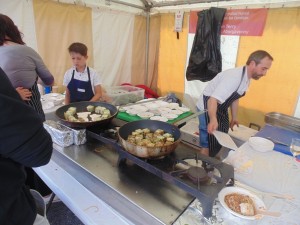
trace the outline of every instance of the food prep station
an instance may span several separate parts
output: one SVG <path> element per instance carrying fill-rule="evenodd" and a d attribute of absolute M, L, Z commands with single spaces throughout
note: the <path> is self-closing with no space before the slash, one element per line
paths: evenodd
<path fill-rule="evenodd" d="M 183 140 L 177 147 L 173 155 L 160 159 L 141 159 L 132 155 L 123 149 L 120 144 L 116 141 L 115 128 L 122 126 L 128 122 L 115 117 L 110 124 L 102 129 L 93 129 L 87 128 L 87 142 L 82 145 L 72 145 L 65 148 L 54 143 L 54 151 L 50 164 L 44 168 L 37 168 L 36 171 L 65 204 L 86 224 L 97 224 L 101 221 L 110 220 L 113 225 L 115 220 L 117 224 L 174 224 L 179 225 L 184 224 L 192 218 L 199 218 L 199 224 L 206 224 L 208 220 L 212 224 L 216 224 L 216 214 L 222 210 L 215 199 L 222 188 L 234 185 L 234 176 L 233 167 L 220 161 L 197 154 L 199 148 L 195 142 L 196 133 L 190 134 L 188 127 L 192 126 L 195 130 L 196 117 L 181 128 Z M 76 180 L 74 185 L 71 181 L 69 187 L 65 184 L 57 185 L 53 184 L 56 177 L 60 175 L 59 171 Z M 193 177 L 194 173 L 189 174 L 189 168 L 196 166 L 202 167 L 204 164 L 211 165 L 214 169 L 204 170 L 206 176 L 203 183 L 203 177 L 199 176 L 203 171 L 196 170 L 197 177 Z M 247 136 L 259 136 L 259 132 L 241 126 Z M 241 146 L 249 137 L 238 137 L 234 132 L 230 135 L 239 141 Z M 54 169 L 55 176 L 51 178 L 48 170 Z M 52 112 L 45 115 L 51 119 L 55 117 Z M 90 209 L 98 208 L 91 214 Z M 100 203 L 102 210 L 97 211 Z M 76 189 L 85 191 L 77 193 Z M 68 188 L 73 190 L 70 195 Z M 73 205 L 83 205 L 78 208 Z M 207 177 L 209 177 L 209 182 L 206 182 Z M 177 120 L 176 125 L 181 124 Z M 88 195 L 87 199 L 83 198 Z"/>
<path fill-rule="evenodd" d="M 132 155 L 126 151 L 116 142 L 114 132 L 107 134 L 107 130 L 124 125 L 127 122 L 114 118 L 108 128 L 98 130 L 95 125 L 93 129 L 87 128 L 86 132 L 88 141 L 82 145 L 73 145 L 64 147 L 54 144 L 54 152 L 52 160 L 67 172 L 71 174 L 75 179 L 96 196 L 116 210 L 134 224 L 151 224 L 173 224 L 191 203 L 196 198 L 201 199 L 204 204 L 204 213 L 207 217 L 211 217 L 213 202 L 219 192 L 233 176 L 233 168 L 214 159 L 207 157 L 202 159 L 217 168 L 218 175 L 213 175 L 213 179 L 209 178 L 209 183 L 200 183 L 199 178 L 196 177 L 196 181 L 187 181 L 186 177 L 182 179 L 182 171 L 187 171 L 187 167 L 190 162 L 184 162 L 185 158 L 201 165 L 201 156 L 197 152 L 197 147 L 193 147 L 181 143 L 176 147 L 175 153 L 161 159 L 141 159 Z M 175 168 L 178 164 L 184 167 L 181 167 Z M 52 118 L 53 116 L 47 115 Z"/>

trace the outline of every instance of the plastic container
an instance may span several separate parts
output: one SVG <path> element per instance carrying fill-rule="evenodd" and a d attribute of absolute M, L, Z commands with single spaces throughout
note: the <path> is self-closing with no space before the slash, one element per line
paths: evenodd
<path fill-rule="evenodd" d="M 47 94 L 51 93 L 51 86 L 47 86 L 49 87 L 44 87 L 44 93 Z"/>
<path fill-rule="evenodd" d="M 298 118 L 283 114 L 276 112 L 271 112 L 266 114 L 265 115 L 265 122 L 268 124 L 290 130 L 298 132 L 300 132 L 300 119 Z"/>
<path fill-rule="evenodd" d="M 144 99 L 144 94 L 145 90 L 144 89 L 132 86 L 115 86 L 111 87 L 103 87 L 102 89 L 102 93 L 103 99 L 107 102 L 116 106 L 125 105 L 129 103 L 134 103 L 143 99 Z"/>

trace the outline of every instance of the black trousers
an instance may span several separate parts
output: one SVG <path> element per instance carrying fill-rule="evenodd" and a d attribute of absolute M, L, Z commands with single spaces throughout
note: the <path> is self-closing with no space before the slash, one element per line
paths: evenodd
<path fill-rule="evenodd" d="M 25 182 L 26 185 L 31 189 L 37 190 L 42 196 L 46 196 L 52 193 L 51 189 L 46 185 L 43 181 L 35 172 L 32 168 L 26 167 L 25 166 L 25 170 L 27 174 L 27 178 Z"/>

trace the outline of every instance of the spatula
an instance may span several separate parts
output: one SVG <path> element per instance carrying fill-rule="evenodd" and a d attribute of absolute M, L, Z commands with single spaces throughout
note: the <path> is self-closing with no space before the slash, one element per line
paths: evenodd
<path fill-rule="evenodd" d="M 218 132 L 217 130 L 213 132 L 214 135 L 219 143 L 223 146 L 233 150 L 237 150 L 238 148 L 230 136 L 226 133 L 219 131 Z"/>

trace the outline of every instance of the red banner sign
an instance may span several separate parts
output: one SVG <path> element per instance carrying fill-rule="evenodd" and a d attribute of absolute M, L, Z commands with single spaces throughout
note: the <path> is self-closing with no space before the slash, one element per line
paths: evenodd
<path fill-rule="evenodd" d="M 221 29 L 221 34 L 224 35 L 249 36 L 262 36 L 266 21 L 268 9 L 230 9 L 232 10 L 227 10 L 225 15 Z M 190 13 L 189 33 L 195 33 L 198 19 L 197 12 L 194 11 Z"/>

